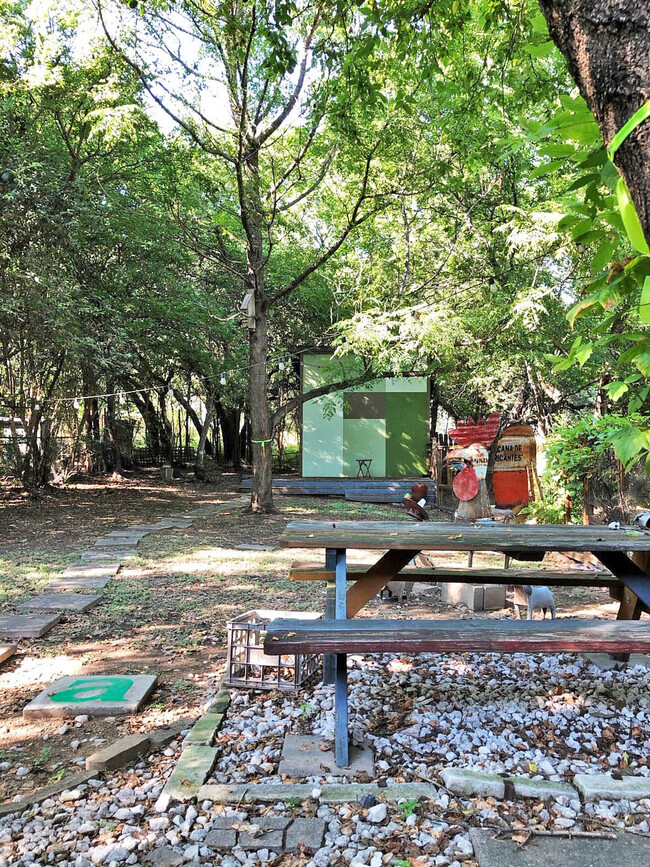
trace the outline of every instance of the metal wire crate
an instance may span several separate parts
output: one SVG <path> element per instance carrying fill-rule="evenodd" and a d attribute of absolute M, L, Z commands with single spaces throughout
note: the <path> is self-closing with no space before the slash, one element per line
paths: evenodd
<path fill-rule="evenodd" d="M 228 638 L 227 666 L 225 683 L 230 686 L 237 686 L 263 690 L 293 690 L 304 684 L 319 668 L 320 658 L 318 654 L 303 654 L 278 656 L 265 654 L 262 646 L 265 633 L 265 627 L 273 620 L 281 618 L 319 619 L 321 614 L 314 612 L 283 611 L 264 609 L 255 609 L 242 614 L 227 623 Z"/>

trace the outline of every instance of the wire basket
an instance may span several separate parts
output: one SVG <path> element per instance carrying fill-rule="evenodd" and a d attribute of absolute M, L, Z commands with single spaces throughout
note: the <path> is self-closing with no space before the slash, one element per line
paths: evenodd
<path fill-rule="evenodd" d="M 262 646 L 267 624 L 276 619 L 319 619 L 322 614 L 315 612 L 282 611 L 265 609 L 255 609 L 242 614 L 227 623 L 228 638 L 227 666 L 225 683 L 230 686 L 237 686 L 263 690 L 294 690 L 304 684 L 319 668 L 320 654 L 273 655 L 266 654 Z"/>

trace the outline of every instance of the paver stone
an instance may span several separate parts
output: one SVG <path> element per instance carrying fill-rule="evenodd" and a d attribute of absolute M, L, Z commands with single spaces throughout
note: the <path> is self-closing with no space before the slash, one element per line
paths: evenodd
<path fill-rule="evenodd" d="M 373 751 L 369 745 L 361 746 L 354 746 L 350 748 L 350 766 L 343 770 L 337 767 L 334 754 L 331 749 L 324 751 L 320 749 L 323 740 L 317 736 L 286 734 L 285 738 L 278 773 L 285 774 L 290 777 L 303 777 L 320 776 L 325 773 L 351 778 L 360 773 L 364 773 L 374 777 L 374 770 Z"/>
<path fill-rule="evenodd" d="M 0 616 L 0 639 L 37 638 L 41 637 L 51 630 L 61 619 L 61 614 L 22 614 L 20 615 L 12 615 Z"/>
<path fill-rule="evenodd" d="M 102 595 L 92 594 L 58 593 L 52 593 L 48 592 L 39 594 L 28 599 L 19 606 L 20 610 L 36 610 L 40 611 L 55 610 L 59 610 L 83 612 L 97 605 L 102 599 Z"/>
<path fill-rule="evenodd" d="M 23 716 L 28 719 L 59 718 L 75 716 L 81 713 L 94 717 L 125 715 L 137 712 L 155 687 L 157 677 L 152 675 L 135 675 L 73 676 L 63 677 L 44 690 L 23 709 Z"/>
<path fill-rule="evenodd" d="M 324 819 L 312 818 L 296 818 L 287 830 L 284 848 L 286 852 L 293 853 L 299 852 L 301 848 L 309 852 L 313 852 L 321 847 L 325 833 L 326 825 Z"/>
<path fill-rule="evenodd" d="M 650 839 L 623 833 L 616 840 L 557 837 L 537 837 L 522 848 L 516 841 L 494 839 L 496 831 L 472 828 L 470 834 L 478 867 L 550 867 L 550 865 L 578 867 L 633 867 L 646 867 L 650 858 Z"/>

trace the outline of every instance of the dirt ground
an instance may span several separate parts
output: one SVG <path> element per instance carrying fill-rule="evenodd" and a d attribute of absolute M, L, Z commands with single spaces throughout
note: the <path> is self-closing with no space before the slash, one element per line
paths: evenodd
<path fill-rule="evenodd" d="M 140 541 L 139 554 L 106 586 L 102 603 L 85 614 L 65 614 L 60 624 L 43 639 L 20 642 L 17 654 L 0 666 L 0 802 L 27 793 L 74 770 L 103 740 L 110 741 L 123 734 L 145 730 L 182 718 L 196 718 L 224 670 L 228 620 L 252 608 L 324 610 L 324 587 L 318 583 L 288 581 L 289 566 L 293 560 L 314 560 L 318 552 L 289 550 L 257 551 L 235 549 L 241 542 L 274 545 L 288 519 L 406 519 L 400 506 L 361 504 L 326 499 L 278 497 L 279 514 L 259 517 L 243 513 L 242 509 L 195 520 L 192 528 L 153 533 Z M 145 523 L 206 503 L 221 503 L 237 497 L 239 478 L 225 473 L 217 484 L 197 484 L 190 478 L 162 484 L 154 472 L 119 481 L 97 479 L 53 490 L 35 502 L 11 493 L 0 497 L 0 612 L 15 612 L 18 600 L 38 591 L 102 534 L 136 523 Z M 158 688 L 141 713 L 121 720 L 90 720 L 86 722 L 23 721 L 22 709 L 36 694 L 60 676 L 83 674 L 156 673 L 159 677 Z M 373 616 L 435 618 L 450 616 L 513 617 L 512 608 L 476 615 L 462 607 L 442 604 L 438 587 L 418 585 L 410 602 L 401 604 L 374 599 L 360 615 Z M 616 607 L 604 589 L 555 589 L 559 615 L 614 617 Z M 474 565 L 503 566 L 501 555 L 476 555 Z M 441 554 L 432 558 L 439 563 L 465 564 L 465 556 Z M 373 562 L 373 552 L 355 552 L 352 562 Z M 15 775 L 18 768 L 30 769 L 23 777 Z"/>

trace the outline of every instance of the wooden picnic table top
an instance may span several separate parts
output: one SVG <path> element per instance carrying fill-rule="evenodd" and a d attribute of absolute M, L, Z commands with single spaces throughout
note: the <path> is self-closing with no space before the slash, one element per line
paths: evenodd
<path fill-rule="evenodd" d="M 523 524 L 463 525 L 446 522 L 426 522 L 416 523 L 380 521 L 344 521 L 338 522 L 294 521 L 288 523 L 279 540 L 280 546 L 294 548 L 316 548 L 465 551 L 474 550 L 506 552 L 515 550 L 520 551 L 632 552 L 650 550 L 650 533 L 630 526 L 615 530 L 603 525 L 529 525 Z"/>

